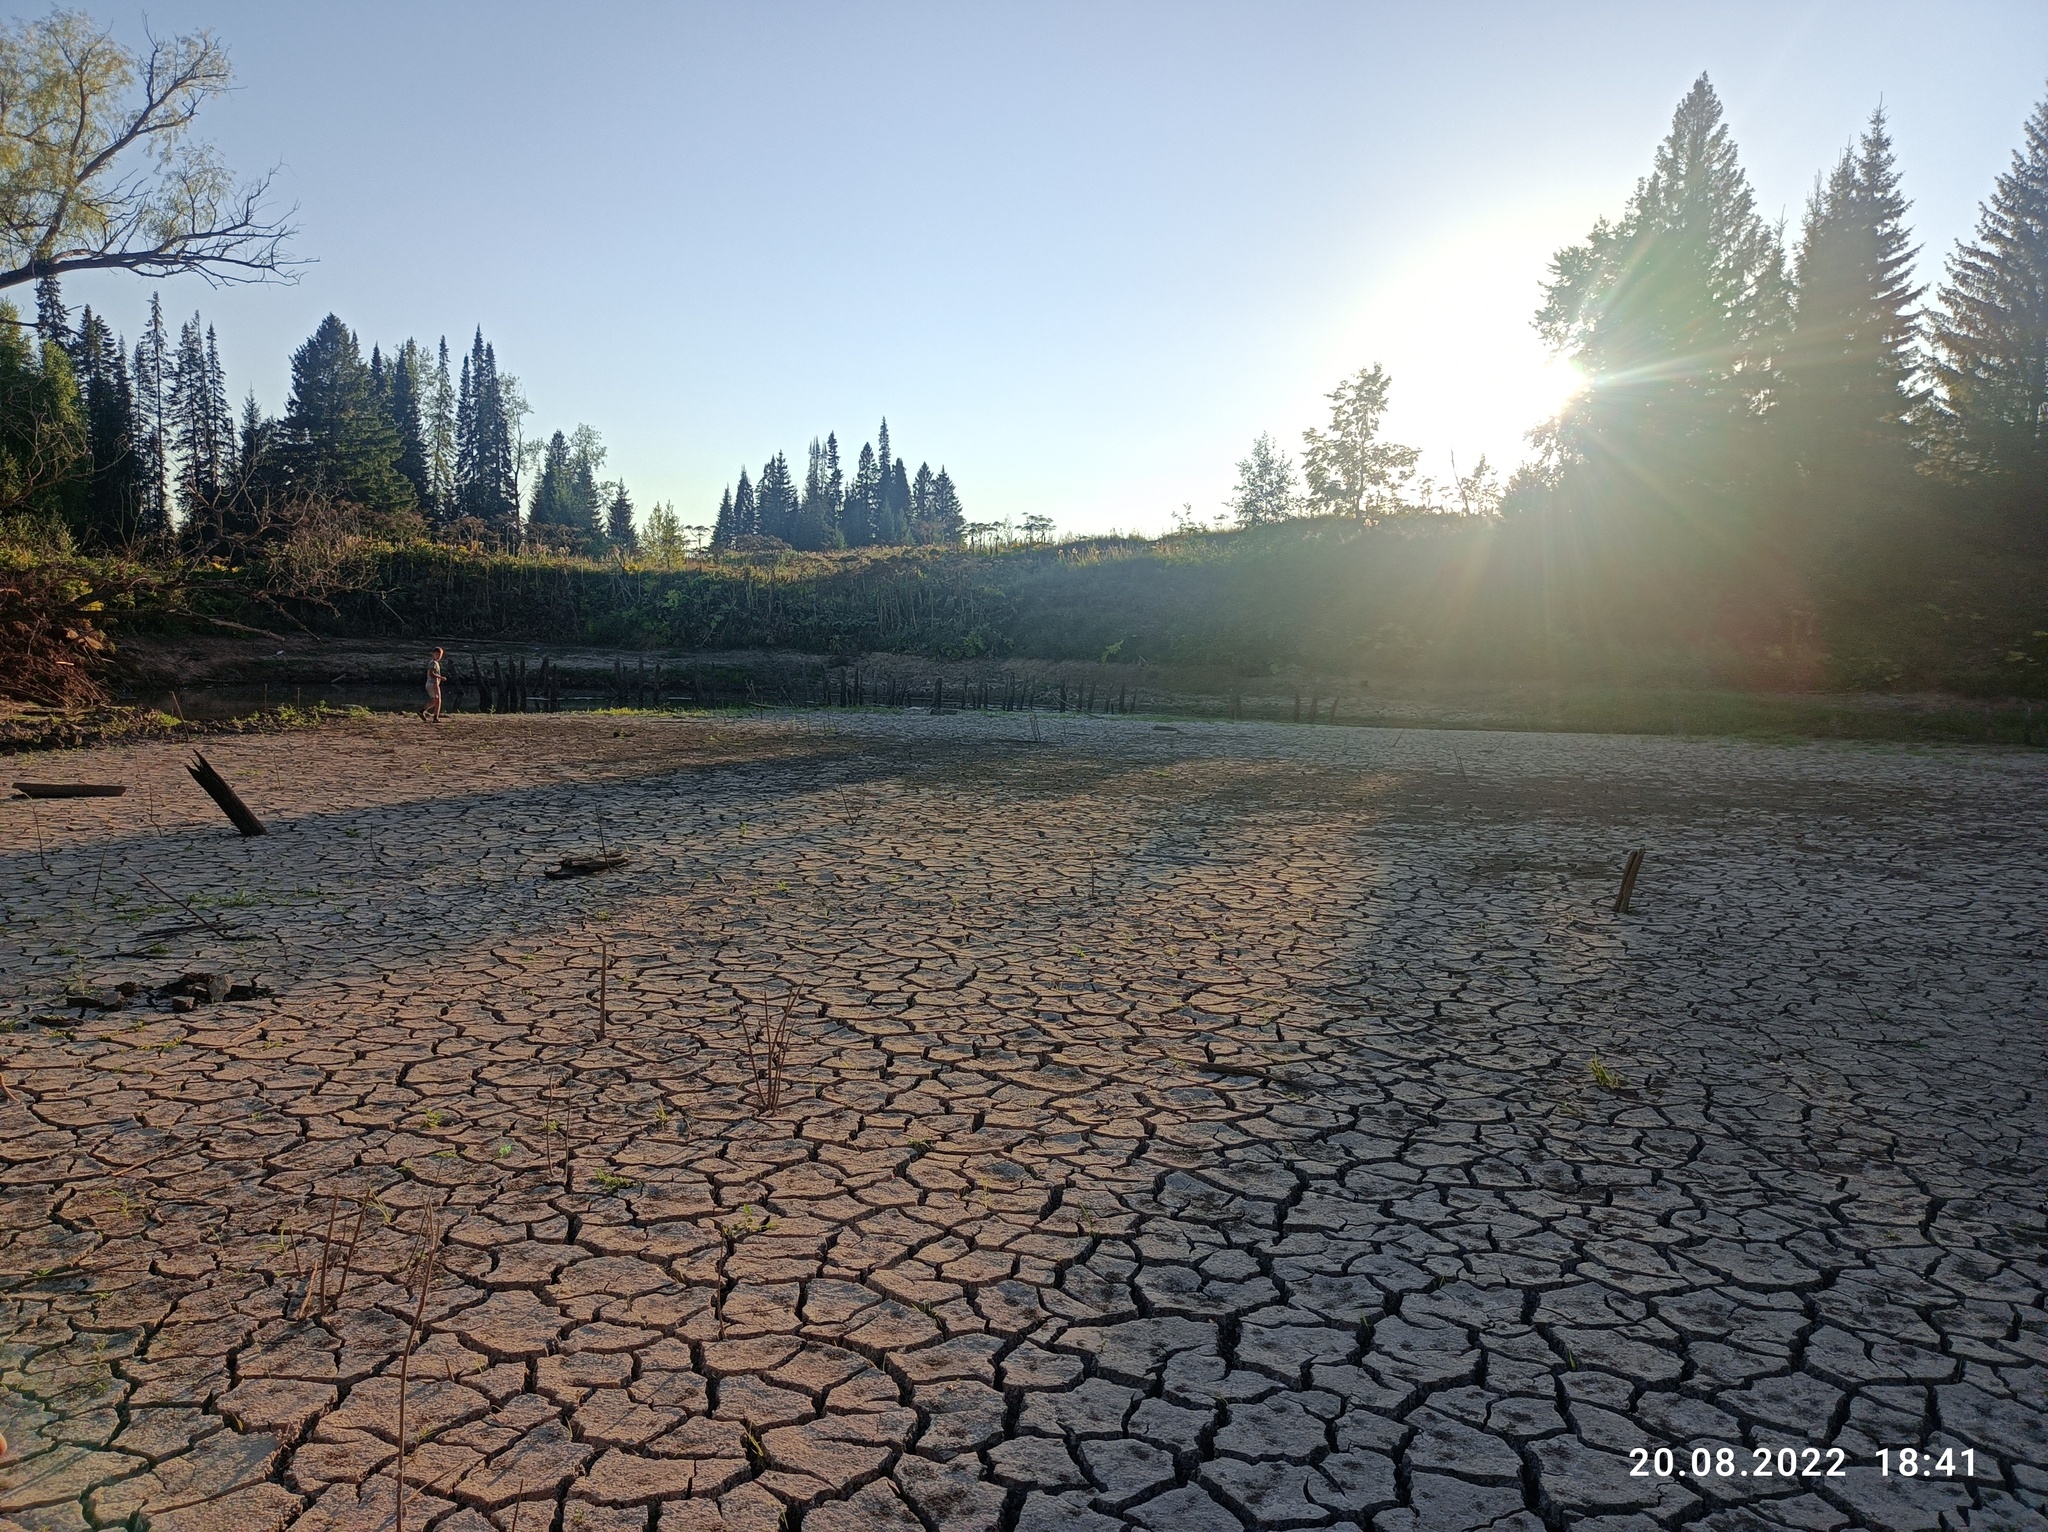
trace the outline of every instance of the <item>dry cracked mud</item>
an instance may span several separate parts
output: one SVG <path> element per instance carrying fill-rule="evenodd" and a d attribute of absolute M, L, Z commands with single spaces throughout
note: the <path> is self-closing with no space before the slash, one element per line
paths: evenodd
<path fill-rule="evenodd" d="M 2048 1528 L 2048 1114 L 2043 1113 L 2044 761 L 2025 753 L 958 715 L 388 720 L 221 744 L 209 753 L 272 829 L 240 840 L 158 744 L 40 759 L 33 775 L 128 781 L 128 797 L 0 809 L 0 973 L 15 1026 L 0 1041 L 0 1528 L 354 1532 L 403 1525 L 466 1532 L 1240 1529 Z M 180 1015 L 141 1002 L 190 971 L 267 990 L 200 1003 Z M 618 847 L 632 860 L 591 879 L 545 880 L 563 854 Z M 1649 848 L 1633 914 L 1610 910 L 1622 855 Z M 141 985 L 128 1010 L 65 1009 L 67 992 Z"/>

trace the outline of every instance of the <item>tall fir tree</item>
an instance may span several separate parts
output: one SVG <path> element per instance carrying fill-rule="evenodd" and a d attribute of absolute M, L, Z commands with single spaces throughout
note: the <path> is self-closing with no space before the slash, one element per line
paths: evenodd
<path fill-rule="evenodd" d="M 280 428 L 280 451 L 295 493 L 329 495 L 385 517 L 415 509 L 412 486 L 399 470 L 400 442 L 386 410 L 373 391 L 370 370 L 362 358 L 355 334 L 331 313 L 291 358 L 292 392 Z"/>
<path fill-rule="evenodd" d="M 456 499 L 458 514 L 481 522 L 492 535 L 505 539 L 517 537 L 520 527 L 517 460 L 505 389 L 498 373 L 494 349 L 484 341 L 479 327 L 463 367 L 463 381 L 457 410 Z"/>
<path fill-rule="evenodd" d="M 175 452 L 178 501 L 187 530 L 211 536 L 223 531 L 220 516 L 227 490 L 234 480 L 234 424 L 226 402 L 226 393 L 215 335 L 196 312 L 181 328 L 168 383 L 171 420 L 169 441 Z"/>
<path fill-rule="evenodd" d="M 91 472 L 82 501 L 79 534 L 88 547 L 127 548 L 142 535 L 141 494 L 135 445 L 135 403 L 123 345 L 89 306 L 83 309 L 72 353 L 76 361 Z"/>
<path fill-rule="evenodd" d="M 1943 466 L 1955 476 L 1974 477 L 1992 504 L 2038 531 L 2048 528 L 2048 100 L 2042 101 L 2024 125 L 2022 146 L 1980 210 L 1975 239 L 1959 246 L 1948 265 L 1932 324 L 1933 373 L 1939 389 L 1934 440 Z"/>
<path fill-rule="evenodd" d="M 624 483 L 620 481 L 612 484 L 606 516 L 605 535 L 614 547 L 627 552 L 638 551 L 639 541 L 634 525 L 633 506 Z"/>
<path fill-rule="evenodd" d="M 1668 135 L 1617 223 L 1598 222 L 1586 242 L 1558 252 L 1536 325 L 1553 348 L 1569 356 L 1589 385 L 1562 414 L 1545 442 L 1575 503 L 1635 513 L 1660 507 L 1673 527 L 1702 528 L 1715 516 L 1752 501 L 1771 465 L 1763 422 L 1778 389 L 1782 354 L 1790 324 L 1790 294 L 1781 238 L 1759 215 L 1714 89 L 1703 74 L 1678 106 Z"/>
<path fill-rule="evenodd" d="M 909 523 L 909 537 L 920 543 L 935 540 L 927 535 L 931 521 L 935 478 L 927 464 L 921 464 L 911 485 Z"/>
<path fill-rule="evenodd" d="M 451 380 L 448 346 L 444 335 L 439 341 L 436 364 L 422 395 L 422 419 L 428 483 L 428 504 L 436 526 L 445 528 L 454 515 L 456 440 L 456 392 Z"/>
<path fill-rule="evenodd" d="M 793 546 L 799 501 L 798 489 L 785 454 L 779 452 L 764 466 L 755 489 L 757 535 L 775 538 Z"/>
<path fill-rule="evenodd" d="M 942 466 L 932 484 L 929 519 L 930 531 L 929 541 L 945 545 L 957 544 L 964 535 L 965 519 L 961 501 L 947 470 Z"/>
<path fill-rule="evenodd" d="M 570 488 L 571 524 L 595 550 L 604 538 L 604 519 L 607 509 L 597 476 L 607 454 L 598 431 L 587 425 L 579 425 L 570 437 Z"/>
<path fill-rule="evenodd" d="M 256 531 L 259 505 L 276 485 L 279 477 L 277 459 L 272 450 L 275 423 L 264 415 L 252 388 L 246 395 L 239 421 L 237 453 L 237 479 L 227 518 L 230 535 L 245 536 Z"/>
<path fill-rule="evenodd" d="M 734 527 L 736 536 L 756 536 L 762 533 L 760 497 L 754 484 L 749 481 L 746 469 L 742 467 L 735 491 L 734 504 Z"/>
<path fill-rule="evenodd" d="M 841 521 L 847 546 L 870 546 L 882 541 L 883 492 L 884 483 L 875 448 L 870 444 L 863 444 L 853 478 L 846 492 Z"/>
<path fill-rule="evenodd" d="M 891 546 L 905 545 L 910 539 L 912 491 L 904 460 L 898 456 L 885 481 L 880 541 Z"/>
<path fill-rule="evenodd" d="M 422 395 L 427 385 L 424 353 L 414 340 L 408 338 L 394 355 L 388 369 L 387 410 L 400 444 L 398 469 L 412 487 L 415 501 L 431 523 L 438 523 L 422 407 Z"/>
<path fill-rule="evenodd" d="M 729 545 L 735 536 L 740 535 L 734 531 L 734 497 L 732 489 L 729 485 L 722 493 L 712 532 L 712 546 L 721 549 Z"/>
<path fill-rule="evenodd" d="M 1916 378 L 1920 287 L 1912 282 L 1914 250 L 1905 223 L 1906 209 L 1882 108 L 1874 112 L 1857 148 L 1845 151 L 1831 174 L 1817 185 L 1807 208 L 1794 267 L 1794 326 L 1786 355 L 1785 423 L 1800 472 L 1800 503 L 1835 524 L 1882 501 L 1894 501 L 1912 487 L 1911 420 L 1919 401 Z"/>
<path fill-rule="evenodd" d="M 135 443 L 137 455 L 137 476 L 141 498 L 139 513 L 141 533 L 146 537 L 167 537 L 173 528 L 173 503 L 170 485 L 171 457 L 171 427 L 170 382 L 174 363 L 159 294 L 151 293 L 149 320 L 135 348 L 132 381 L 136 403 Z"/>
<path fill-rule="evenodd" d="M 544 450 L 528 513 L 529 524 L 535 528 L 566 531 L 575 528 L 577 523 L 572 484 L 573 469 L 568 438 L 561 430 L 553 433 Z"/>
<path fill-rule="evenodd" d="M 60 280 L 54 275 L 46 274 L 38 280 L 36 291 L 36 329 L 40 340 L 65 349 L 68 356 L 73 339 L 67 306 L 62 296 Z"/>
<path fill-rule="evenodd" d="M 842 546 L 838 500 L 843 492 L 834 438 L 829 448 L 814 438 L 809 445 L 805 480 L 790 534 L 785 540 L 800 549 L 815 551 Z"/>

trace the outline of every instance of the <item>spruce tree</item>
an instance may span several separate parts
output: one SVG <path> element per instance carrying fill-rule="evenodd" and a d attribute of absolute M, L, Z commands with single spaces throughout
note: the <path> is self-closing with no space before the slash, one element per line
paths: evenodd
<path fill-rule="evenodd" d="M 763 468 L 755 491 L 757 535 L 775 538 L 793 546 L 799 502 L 798 490 L 785 454 L 778 452 Z"/>
<path fill-rule="evenodd" d="M 568 438 L 558 429 L 552 435 L 544 451 L 528 514 L 529 525 L 537 529 L 571 529 L 576 525 L 571 486 L 572 467 Z"/>
<path fill-rule="evenodd" d="M 280 428 L 280 451 L 295 493 L 328 495 L 379 514 L 409 511 L 414 507 L 413 487 L 398 469 L 401 445 L 385 409 L 372 392 L 370 373 L 361 356 L 356 336 L 331 313 L 291 358 L 292 392 Z"/>
<path fill-rule="evenodd" d="M 430 522 L 438 521 L 421 398 L 427 383 L 424 353 L 413 340 L 407 339 L 390 362 L 386 395 L 389 415 L 400 444 L 398 470 L 413 488 L 415 502 L 427 515 Z"/>
<path fill-rule="evenodd" d="M 637 552 L 639 541 L 634 527 L 633 507 L 623 481 L 613 483 L 606 519 L 605 535 L 613 546 L 629 552 Z"/>
<path fill-rule="evenodd" d="M 902 546 L 910 541 L 912 490 L 903 459 L 898 456 L 885 481 L 880 540 L 889 546 Z"/>
<path fill-rule="evenodd" d="M 836 518 L 832 504 L 825 447 L 815 437 L 809 445 L 807 467 L 803 489 L 791 535 L 786 539 L 796 548 L 814 551 L 832 546 L 832 537 L 836 529 Z"/>
<path fill-rule="evenodd" d="M 965 522 L 961 501 L 946 469 L 942 466 L 931 486 L 929 521 L 931 542 L 950 545 L 958 543 L 964 534 Z"/>
<path fill-rule="evenodd" d="M 246 517 L 252 516 L 256 505 L 278 488 L 278 463 L 272 451 L 273 422 L 265 417 L 251 388 L 246 396 L 239 422 L 237 458 L 238 475 L 235 514 Z"/>
<path fill-rule="evenodd" d="M 135 397 L 135 444 L 140 503 L 138 512 L 141 536 L 166 537 L 172 529 L 171 501 L 169 492 L 168 339 L 159 294 L 152 293 L 148 324 L 134 349 L 131 379 Z"/>
<path fill-rule="evenodd" d="M 734 538 L 760 535 L 761 525 L 758 499 L 754 486 L 750 483 L 746 470 L 742 467 L 734 495 L 731 527 Z"/>
<path fill-rule="evenodd" d="M 599 433 L 589 425 L 579 425 L 570 437 L 569 525 L 575 528 L 591 551 L 599 551 L 603 540 L 606 509 L 597 474 L 607 455 Z"/>
<path fill-rule="evenodd" d="M 89 306 L 83 310 L 72 352 L 77 364 L 91 473 L 82 498 L 80 540 L 90 547 L 124 548 L 141 533 L 141 489 L 135 445 L 134 399 L 123 346 Z"/>
<path fill-rule="evenodd" d="M 177 456 L 176 482 L 179 502 L 187 528 L 216 536 L 222 530 L 218 515 L 233 477 L 233 422 L 227 406 L 216 340 L 197 312 L 182 326 L 167 385 L 171 417 L 169 437 Z"/>
<path fill-rule="evenodd" d="M 726 548 L 737 534 L 734 529 L 734 498 L 732 489 L 729 485 L 722 494 L 712 533 L 712 545 L 716 548 Z"/>
<path fill-rule="evenodd" d="M 2025 124 L 2022 145 L 1980 211 L 1975 241 L 1960 245 L 1949 263 L 1931 328 L 1938 395 L 1936 446 L 1944 466 L 1954 475 L 1975 478 L 1999 508 L 2021 516 L 2037 529 L 2048 524 L 2048 100 L 2042 101 Z"/>
<path fill-rule="evenodd" d="M 455 500 L 459 516 L 477 519 L 489 533 L 505 541 L 517 537 L 520 529 L 517 464 L 505 388 L 498 374 L 494 349 L 484 341 L 479 327 L 464 365 L 457 412 Z"/>
<path fill-rule="evenodd" d="M 1759 215 L 1713 88 L 1703 74 L 1677 108 L 1669 134 L 1617 223 L 1598 222 L 1586 242 L 1557 253 L 1536 327 L 1555 349 L 1569 356 L 1590 386 L 1564 411 L 1549 439 L 1569 498 L 1628 511 L 1662 506 L 1674 526 L 1693 525 L 1690 515 L 1731 510 L 1755 489 L 1768 457 L 1763 423 L 1777 391 L 1781 358 L 1790 321 L 1790 295 L 1781 239 Z"/>
<path fill-rule="evenodd" d="M 927 464 L 921 464 L 910 490 L 909 537 L 920 544 L 937 540 L 931 533 L 935 478 Z"/>
<path fill-rule="evenodd" d="M 54 275 L 45 275 L 38 280 L 36 291 L 36 330 L 41 341 L 65 348 L 68 356 L 73 340 L 67 307 L 62 297 L 59 279 Z"/>
<path fill-rule="evenodd" d="M 445 529 L 455 514 L 456 415 L 456 390 L 452 385 L 446 336 L 439 339 L 436 365 L 422 392 L 422 427 L 428 486 L 427 503 L 436 525 Z"/>
<path fill-rule="evenodd" d="M 1909 419 L 1916 406 L 1917 287 L 1910 281 L 1914 252 L 1903 220 L 1906 212 L 1882 109 L 1877 110 L 1856 150 L 1847 150 L 1809 200 L 1794 268 L 1794 324 L 1786 359 L 1786 424 L 1801 474 L 1800 500 L 1815 513 L 1834 522 L 1881 499 L 1894 499 L 1911 485 Z"/>
<path fill-rule="evenodd" d="M 841 520 L 845 541 L 848 546 L 870 546 L 882 541 L 883 497 L 883 478 L 875 447 L 864 443 L 859 455 L 853 480 L 846 493 Z"/>

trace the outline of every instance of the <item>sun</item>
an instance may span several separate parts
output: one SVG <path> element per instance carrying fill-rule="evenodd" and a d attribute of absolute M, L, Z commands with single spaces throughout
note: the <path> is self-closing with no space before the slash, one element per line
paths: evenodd
<path fill-rule="evenodd" d="M 1521 404 L 1531 426 L 1556 418 L 1587 385 L 1585 377 L 1571 361 L 1563 357 L 1552 357 L 1529 377 Z"/>

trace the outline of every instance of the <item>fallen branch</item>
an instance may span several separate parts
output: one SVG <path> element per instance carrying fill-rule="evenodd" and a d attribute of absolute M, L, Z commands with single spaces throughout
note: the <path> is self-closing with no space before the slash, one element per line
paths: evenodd
<path fill-rule="evenodd" d="M 207 927 L 226 939 L 232 939 L 232 933 L 225 928 L 201 914 L 186 900 L 164 889 L 146 874 L 138 869 L 137 876 L 160 895 L 173 901 L 183 908 L 194 920 Z"/>

